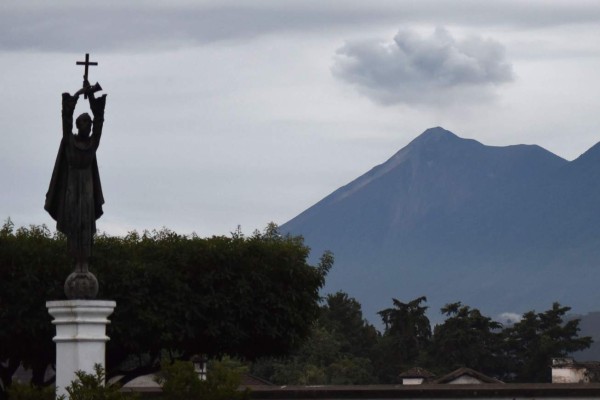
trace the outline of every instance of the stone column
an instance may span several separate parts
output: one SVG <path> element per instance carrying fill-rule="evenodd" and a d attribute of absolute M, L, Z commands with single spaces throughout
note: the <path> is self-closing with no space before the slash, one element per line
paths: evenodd
<path fill-rule="evenodd" d="M 63 394 L 67 396 L 66 388 L 76 377 L 75 372 L 80 370 L 89 373 L 93 373 L 95 364 L 105 365 L 105 345 L 109 339 L 106 335 L 106 325 L 110 323 L 107 318 L 113 311 L 116 306 L 116 302 L 103 300 L 64 300 L 60 301 L 49 301 L 45 304 L 50 314 L 54 317 L 53 323 L 56 327 L 56 335 L 53 340 L 56 344 L 56 380 L 57 396 Z"/>

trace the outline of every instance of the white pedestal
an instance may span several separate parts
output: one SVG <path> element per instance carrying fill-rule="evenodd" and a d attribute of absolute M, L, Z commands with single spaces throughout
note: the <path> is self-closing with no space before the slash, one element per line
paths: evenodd
<path fill-rule="evenodd" d="M 102 300 L 65 300 L 63 301 L 49 301 L 45 304 L 50 314 L 54 317 L 53 323 L 56 327 L 56 335 L 53 340 L 56 344 L 56 380 L 57 396 L 63 394 L 68 397 L 65 389 L 76 377 L 75 372 L 80 370 L 89 373 L 93 373 L 95 364 L 105 365 L 105 344 L 109 339 L 106 335 L 106 325 L 111 322 L 106 318 L 113 312 L 117 302 Z"/>

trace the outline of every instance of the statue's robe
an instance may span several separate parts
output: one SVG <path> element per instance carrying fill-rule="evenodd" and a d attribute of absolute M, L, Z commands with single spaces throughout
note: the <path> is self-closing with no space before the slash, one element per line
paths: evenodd
<path fill-rule="evenodd" d="M 66 235 L 69 249 L 75 257 L 89 257 L 91 253 L 92 240 L 96 230 L 95 222 L 103 213 L 102 206 L 104 202 L 96 157 L 96 150 L 99 144 L 103 120 L 105 100 L 105 95 L 97 99 L 90 97 L 90 103 L 94 117 L 92 134 L 87 140 L 81 139 L 72 134 L 73 113 L 78 98 L 65 93 L 63 97 L 63 134 L 47 194 L 44 208 L 57 222 L 57 229 Z"/>

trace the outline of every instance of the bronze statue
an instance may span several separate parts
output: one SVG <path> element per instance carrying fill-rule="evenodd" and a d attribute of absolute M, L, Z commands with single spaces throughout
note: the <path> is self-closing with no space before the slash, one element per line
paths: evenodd
<path fill-rule="evenodd" d="M 93 237 L 96 231 L 96 220 L 103 214 L 102 207 L 104 202 L 96 157 L 96 151 L 99 145 L 103 126 L 106 94 L 96 98 L 94 93 L 102 89 L 98 83 L 91 87 L 87 78 L 88 65 L 98 65 L 89 61 L 89 55 L 86 54 L 86 62 L 77 64 L 85 65 L 84 86 L 73 95 L 62 93 L 62 116 L 63 134 L 44 207 L 57 222 L 57 230 L 66 235 L 68 250 L 75 260 L 75 270 L 65 281 L 65 293 L 69 299 L 93 299 L 98 293 L 98 282 L 89 269 L 89 262 L 92 252 Z M 73 115 L 78 99 L 82 93 L 88 98 L 93 119 L 85 112 L 76 119 L 77 134 L 73 134 Z"/>

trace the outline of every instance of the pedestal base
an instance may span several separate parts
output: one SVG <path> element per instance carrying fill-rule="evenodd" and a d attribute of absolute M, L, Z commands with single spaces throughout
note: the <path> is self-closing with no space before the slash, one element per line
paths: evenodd
<path fill-rule="evenodd" d="M 63 394 L 67 396 L 66 388 L 76 377 L 75 372 L 80 370 L 89 373 L 93 373 L 95 364 L 105 365 L 105 345 L 109 339 L 106 335 L 106 325 L 110 323 L 107 318 L 113 311 L 116 306 L 116 302 L 103 300 L 68 300 L 64 301 L 49 301 L 45 304 L 50 314 L 54 317 L 53 323 L 56 327 L 56 335 L 53 340 L 56 344 L 56 380 L 57 396 Z"/>

